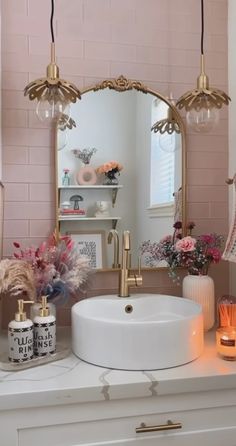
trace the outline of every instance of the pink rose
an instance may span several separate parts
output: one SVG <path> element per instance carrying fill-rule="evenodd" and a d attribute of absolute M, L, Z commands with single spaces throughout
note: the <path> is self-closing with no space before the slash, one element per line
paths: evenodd
<path fill-rule="evenodd" d="M 196 241 L 197 240 L 191 237 L 192 236 L 188 236 L 181 239 L 176 242 L 175 247 L 177 251 L 182 252 L 180 251 L 187 252 L 194 251 L 195 249 Z"/>

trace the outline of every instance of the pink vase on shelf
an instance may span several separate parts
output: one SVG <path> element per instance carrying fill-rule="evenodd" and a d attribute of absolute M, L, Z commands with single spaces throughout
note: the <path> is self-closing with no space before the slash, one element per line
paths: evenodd
<path fill-rule="evenodd" d="M 77 184 L 84 185 L 95 185 L 97 182 L 97 175 L 94 168 L 89 165 L 90 164 L 85 164 L 84 166 L 80 168 L 78 172 L 76 173 L 76 177 L 75 177 Z"/>
<path fill-rule="evenodd" d="M 198 303 L 202 306 L 204 325 L 204 330 L 207 331 L 211 329 L 214 325 L 215 319 L 215 304 L 214 283 L 213 279 L 207 275 L 190 275 L 185 276 L 183 280 L 182 291 L 183 297 L 193 300 Z"/>

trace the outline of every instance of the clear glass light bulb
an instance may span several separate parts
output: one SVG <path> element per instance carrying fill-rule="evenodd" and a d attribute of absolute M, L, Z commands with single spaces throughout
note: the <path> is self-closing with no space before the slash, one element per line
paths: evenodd
<path fill-rule="evenodd" d="M 41 121 L 57 120 L 66 110 L 66 114 L 69 116 L 68 112 L 69 110 L 69 104 L 61 93 L 57 87 L 52 87 L 54 88 L 47 89 L 43 95 L 38 102 L 36 109 L 36 113 L 38 117 Z"/>
<path fill-rule="evenodd" d="M 186 117 L 187 123 L 190 128 L 195 132 L 199 132 L 206 133 L 211 131 L 218 124 L 219 120 L 219 109 L 214 107 L 210 106 L 209 102 L 206 96 L 204 96 L 200 99 L 198 110 L 194 109 L 187 112 Z"/>
<path fill-rule="evenodd" d="M 161 149 L 166 152 L 171 153 L 177 151 L 179 146 L 178 143 L 175 130 L 172 134 L 170 134 L 166 132 L 162 134 L 160 132 L 159 137 L 159 144 Z"/>
<path fill-rule="evenodd" d="M 67 129 L 63 130 L 62 131 L 59 127 L 58 132 L 58 134 L 57 139 L 58 137 L 58 142 L 57 146 L 58 150 L 59 151 L 65 148 L 68 142 L 68 133 Z"/>

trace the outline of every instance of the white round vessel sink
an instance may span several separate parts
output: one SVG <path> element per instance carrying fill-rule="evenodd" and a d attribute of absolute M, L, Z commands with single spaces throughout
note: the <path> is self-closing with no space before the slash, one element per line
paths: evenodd
<path fill-rule="evenodd" d="M 80 359 L 93 364 L 109 368 L 128 370 L 147 370 L 162 369 L 181 365 L 189 362 L 199 357 L 203 349 L 203 320 L 201 306 L 191 300 L 174 296 L 151 294 L 137 294 L 127 298 L 109 295 L 86 299 L 75 304 L 72 308 L 72 350 Z"/>

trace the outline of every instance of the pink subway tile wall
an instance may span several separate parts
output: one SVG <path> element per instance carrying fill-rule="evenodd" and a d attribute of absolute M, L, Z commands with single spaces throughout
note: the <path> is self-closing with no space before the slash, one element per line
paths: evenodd
<path fill-rule="evenodd" d="M 61 76 L 76 83 L 80 89 L 106 78 L 124 75 L 141 81 L 165 95 L 172 92 L 175 98 L 195 86 L 199 72 L 200 32 L 200 13 L 198 0 L 100 0 L 56 0 L 55 5 L 55 30 L 58 60 Z M 37 244 L 45 238 L 53 228 L 55 219 L 53 143 L 53 130 L 36 119 L 34 112 L 35 104 L 23 96 L 23 88 L 31 80 L 45 75 L 45 68 L 49 61 L 50 39 L 49 26 L 50 4 L 49 0 L 2 0 L 3 33 L 2 38 L 2 68 L 3 150 L 3 177 L 5 191 L 4 257 L 12 254 L 12 241 L 16 239 L 24 244 Z M 187 129 L 187 206 L 189 217 L 197 223 L 197 232 L 214 230 L 226 234 L 228 225 L 227 216 L 227 206 L 228 190 L 226 184 L 228 156 L 227 109 L 221 111 L 220 125 L 210 134 L 195 134 Z M 212 84 L 227 91 L 227 0 L 205 0 L 205 47 L 207 70 Z M 227 265 L 223 264 L 218 268 L 217 289 L 223 292 L 228 291 L 228 280 Z M 167 273 L 156 273 L 160 284 Z M 100 289 L 95 280 L 92 289 Z"/>

